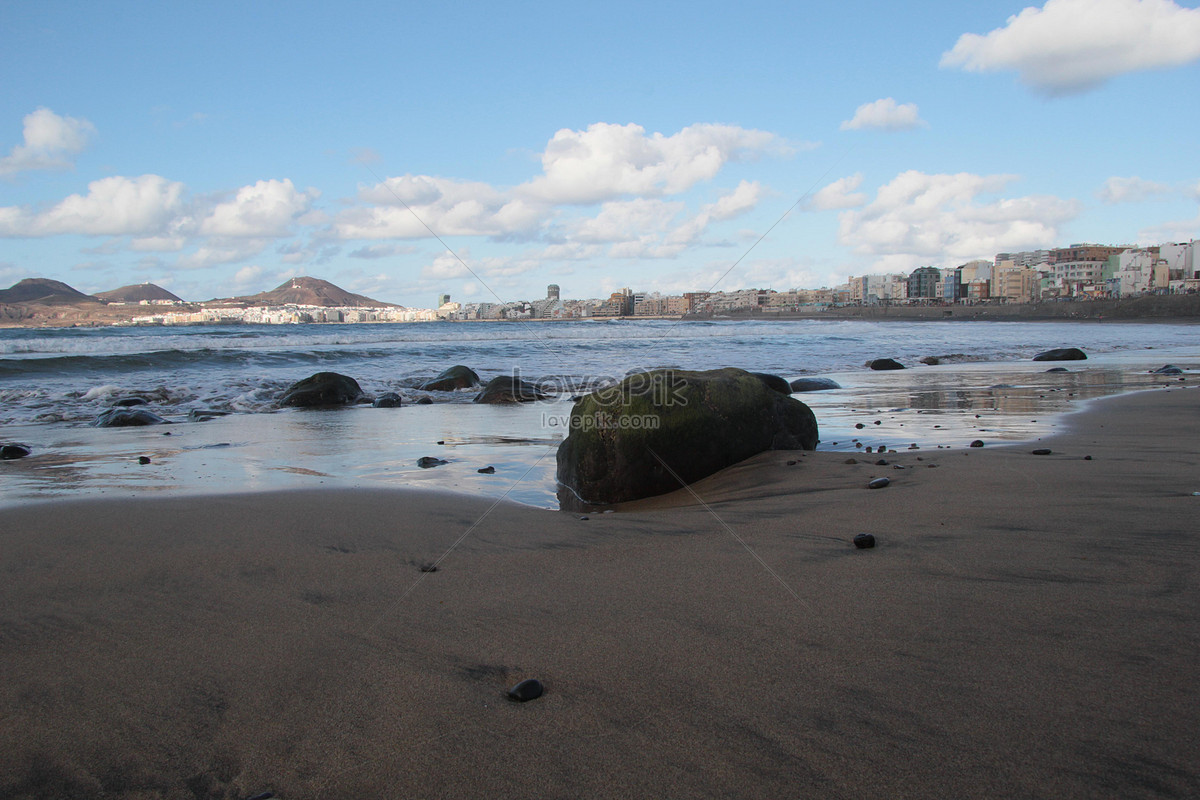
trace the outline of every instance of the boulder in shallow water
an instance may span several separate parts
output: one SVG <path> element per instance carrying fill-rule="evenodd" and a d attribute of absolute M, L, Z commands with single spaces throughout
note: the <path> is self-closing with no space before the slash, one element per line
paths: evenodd
<path fill-rule="evenodd" d="M 1063 361 L 1086 360 L 1087 356 L 1082 350 L 1073 347 L 1071 348 L 1059 348 L 1046 351 L 1039 354 L 1033 357 L 1032 361 Z"/>
<path fill-rule="evenodd" d="M 434 457 L 426 456 L 418 459 L 417 464 L 419 468 L 426 469 L 431 468 L 449 463 L 448 461 Z"/>
<path fill-rule="evenodd" d="M 402 403 L 402 398 L 398 393 L 392 392 L 388 392 L 376 397 L 371 405 L 376 408 L 390 408 L 401 407 Z"/>
<path fill-rule="evenodd" d="M 619 384 L 593 392 L 576 403 L 571 412 L 569 433 L 557 452 L 560 505 L 566 509 L 628 501 L 673 491 L 765 450 L 814 450 L 819 436 L 815 416 L 804 403 L 768 388 L 764 382 L 744 370 L 728 368 L 703 372 L 663 369 L 629 375 Z"/>
<path fill-rule="evenodd" d="M 898 370 L 905 369 L 904 365 L 894 359 L 888 358 L 882 358 L 871 361 L 868 365 L 870 369 L 879 371 L 884 370 Z"/>
<path fill-rule="evenodd" d="M 24 445 L 15 443 L 0 444 L 0 459 L 5 460 L 13 460 L 29 456 L 32 452 L 30 448 Z"/>
<path fill-rule="evenodd" d="M 814 378 L 799 378 L 791 381 L 790 386 L 791 392 L 798 393 L 836 389 L 843 388 L 835 381 L 828 378 L 812 377 Z"/>
<path fill-rule="evenodd" d="M 494 377 L 472 401 L 476 403 L 498 404 L 537 401 L 548 399 L 549 395 L 542 392 L 537 386 L 510 375 Z"/>
<path fill-rule="evenodd" d="M 1066 373 L 1070 371 L 1065 367 L 1053 367 L 1045 371 L 1048 373 Z"/>
<path fill-rule="evenodd" d="M 419 385 L 417 390 L 433 391 L 450 391 L 476 387 L 482 383 L 479 377 L 471 368 L 461 365 L 455 365 L 445 370 L 436 377 Z"/>
<path fill-rule="evenodd" d="M 280 407 L 330 407 L 352 404 L 362 397 L 363 393 L 356 379 L 334 372 L 317 373 L 290 386 L 284 393 L 279 402 Z"/>
<path fill-rule="evenodd" d="M 1152 371 L 1153 374 L 1178 375 L 1183 373 L 1182 369 L 1174 365 L 1166 365 Z"/>
<path fill-rule="evenodd" d="M 99 415 L 93 424 L 96 427 L 132 427 L 165 424 L 166 420 L 150 411 L 139 408 L 134 409 L 118 408 L 113 408 Z"/>
<path fill-rule="evenodd" d="M 755 372 L 750 373 L 762 381 L 768 388 L 786 395 L 791 394 L 792 390 L 790 384 L 781 377 L 772 374 Z"/>

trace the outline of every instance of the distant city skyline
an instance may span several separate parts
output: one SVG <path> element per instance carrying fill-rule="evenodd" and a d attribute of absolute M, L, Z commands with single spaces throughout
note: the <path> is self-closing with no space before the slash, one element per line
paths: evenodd
<path fill-rule="evenodd" d="M 1200 103 L 1200 8 L 1172 0 L 1051 0 L 1026 8 L 1024 2 L 786 3 L 662 5 L 618 2 L 597 6 L 532 3 L 409 7 L 377 2 L 144 6 L 129 14 L 110 3 L 47 2 L 0 6 L 0 71 L 8 78 L 0 106 L 0 286 L 33 276 L 60 280 L 88 293 L 152 282 L 186 298 L 253 294 L 297 275 L 321 276 L 350 291 L 410 307 L 426 307 L 442 292 L 468 303 L 537 298 L 553 283 L 573 297 L 600 298 L 625 285 L 663 292 L 836 286 L 852 275 L 897 273 L 1085 241 L 1146 245 L 1200 238 Z"/>

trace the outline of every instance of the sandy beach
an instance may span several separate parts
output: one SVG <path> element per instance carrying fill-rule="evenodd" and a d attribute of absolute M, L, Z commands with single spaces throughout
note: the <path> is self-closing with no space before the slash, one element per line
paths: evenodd
<path fill-rule="evenodd" d="M 488 797 L 1192 797 L 1200 795 L 1200 536 L 1195 532 L 1200 503 L 1200 392 L 1181 386 L 1094 401 L 1051 439 L 1008 447 L 904 451 L 884 456 L 840 452 L 764 453 L 679 493 L 588 516 L 422 491 L 329 490 L 36 504 L 5 509 L 0 534 L 0 664 L 0 797 L 211 798 Z M 526 677 L 544 681 L 545 696 L 524 704 L 507 701 L 505 690 Z M 873 533 L 879 546 L 858 551 L 851 542 L 858 533 Z M 868 491 L 868 480 L 886 476 L 890 486 Z"/>

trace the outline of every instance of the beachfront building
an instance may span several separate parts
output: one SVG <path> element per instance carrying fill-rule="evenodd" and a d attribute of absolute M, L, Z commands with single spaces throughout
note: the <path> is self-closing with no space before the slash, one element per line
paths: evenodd
<path fill-rule="evenodd" d="M 1113 257 L 1116 261 L 1116 268 L 1112 277 L 1111 288 L 1113 294 L 1118 297 L 1128 297 L 1148 292 L 1152 289 L 1155 269 L 1159 253 L 1159 247 L 1141 249 L 1133 248 L 1124 251 Z"/>
<path fill-rule="evenodd" d="M 848 286 L 851 302 L 868 305 L 873 305 L 897 302 L 901 302 L 907 298 L 908 276 L 900 274 L 851 276 L 848 282 Z"/>
<path fill-rule="evenodd" d="M 994 292 L 992 296 L 1009 303 L 1029 303 L 1039 298 L 1041 274 L 1033 268 L 1018 266 L 1010 261 L 1004 261 L 995 266 Z"/>
<path fill-rule="evenodd" d="M 1112 277 L 1113 267 L 1109 265 L 1109 259 L 1130 248 L 1130 245 L 1113 246 L 1079 243 L 1051 251 L 1051 263 L 1053 263 L 1054 281 L 1061 289 L 1063 296 L 1101 296 L 1108 293 L 1108 279 Z"/>
<path fill-rule="evenodd" d="M 965 296 L 965 287 L 961 282 L 961 271 L 957 268 L 944 268 L 940 270 L 941 278 L 936 288 L 937 298 L 945 302 L 952 303 L 957 301 Z"/>
<path fill-rule="evenodd" d="M 924 299 L 935 299 L 939 296 L 938 285 L 942 279 L 942 272 L 939 268 L 930 266 L 916 268 L 908 277 L 906 291 L 907 297 L 910 301 Z"/>

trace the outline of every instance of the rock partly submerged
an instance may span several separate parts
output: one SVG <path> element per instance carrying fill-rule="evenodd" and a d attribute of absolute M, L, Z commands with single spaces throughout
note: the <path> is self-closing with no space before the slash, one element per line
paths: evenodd
<path fill-rule="evenodd" d="M 1087 356 L 1083 351 L 1077 348 L 1072 347 L 1070 348 L 1057 348 L 1040 353 L 1032 358 L 1033 361 L 1065 361 L 1086 360 Z"/>
<path fill-rule="evenodd" d="M 870 369 L 879 371 L 884 370 L 900 370 L 905 369 L 904 365 L 892 358 L 880 358 L 867 363 Z"/>
<path fill-rule="evenodd" d="M 402 406 L 402 398 L 397 392 L 387 392 L 376 397 L 372 402 L 372 406 L 376 408 L 394 408 Z"/>
<path fill-rule="evenodd" d="M 786 380 L 779 376 L 773 374 L 756 372 L 749 373 L 762 381 L 768 388 L 786 395 L 790 394 L 792 391 L 790 384 Z"/>
<path fill-rule="evenodd" d="M 445 370 L 436 377 L 417 386 L 417 390 L 428 391 L 450 391 L 478 387 L 481 383 L 479 376 L 471 369 L 463 365 L 455 365 Z"/>
<path fill-rule="evenodd" d="M 279 401 L 280 407 L 308 407 L 313 408 L 342 406 L 356 403 L 363 395 L 363 391 L 355 379 L 335 372 L 320 372 L 293 384 L 285 391 Z"/>
<path fill-rule="evenodd" d="M 505 375 L 493 378 L 472 401 L 476 403 L 497 404 L 528 402 L 549 399 L 549 395 L 545 394 L 535 385 L 521 380 L 515 376 Z"/>
<path fill-rule="evenodd" d="M 814 450 L 818 441 L 817 419 L 804 403 L 770 388 L 756 376 L 741 369 L 727 368 L 703 372 L 664 369 L 629 375 L 622 383 L 588 394 L 574 404 L 570 417 L 570 432 L 557 451 L 560 505 L 566 509 L 621 502 L 668 493 L 766 450 Z"/>
<path fill-rule="evenodd" d="M 0 460 L 13 460 L 29 456 L 32 452 L 31 448 L 22 444 L 14 443 L 5 443 L 0 445 Z"/>
<path fill-rule="evenodd" d="M 118 407 L 109 410 L 99 415 L 92 425 L 96 427 L 133 427 L 166 424 L 166 420 L 153 412 L 140 408 L 131 409 Z"/>
<path fill-rule="evenodd" d="M 791 381 L 790 388 L 793 393 L 798 393 L 829 390 L 842 388 L 840 384 L 833 380 L 828 378 L 812 377 L 814 378 L 799 378 Z"/>

